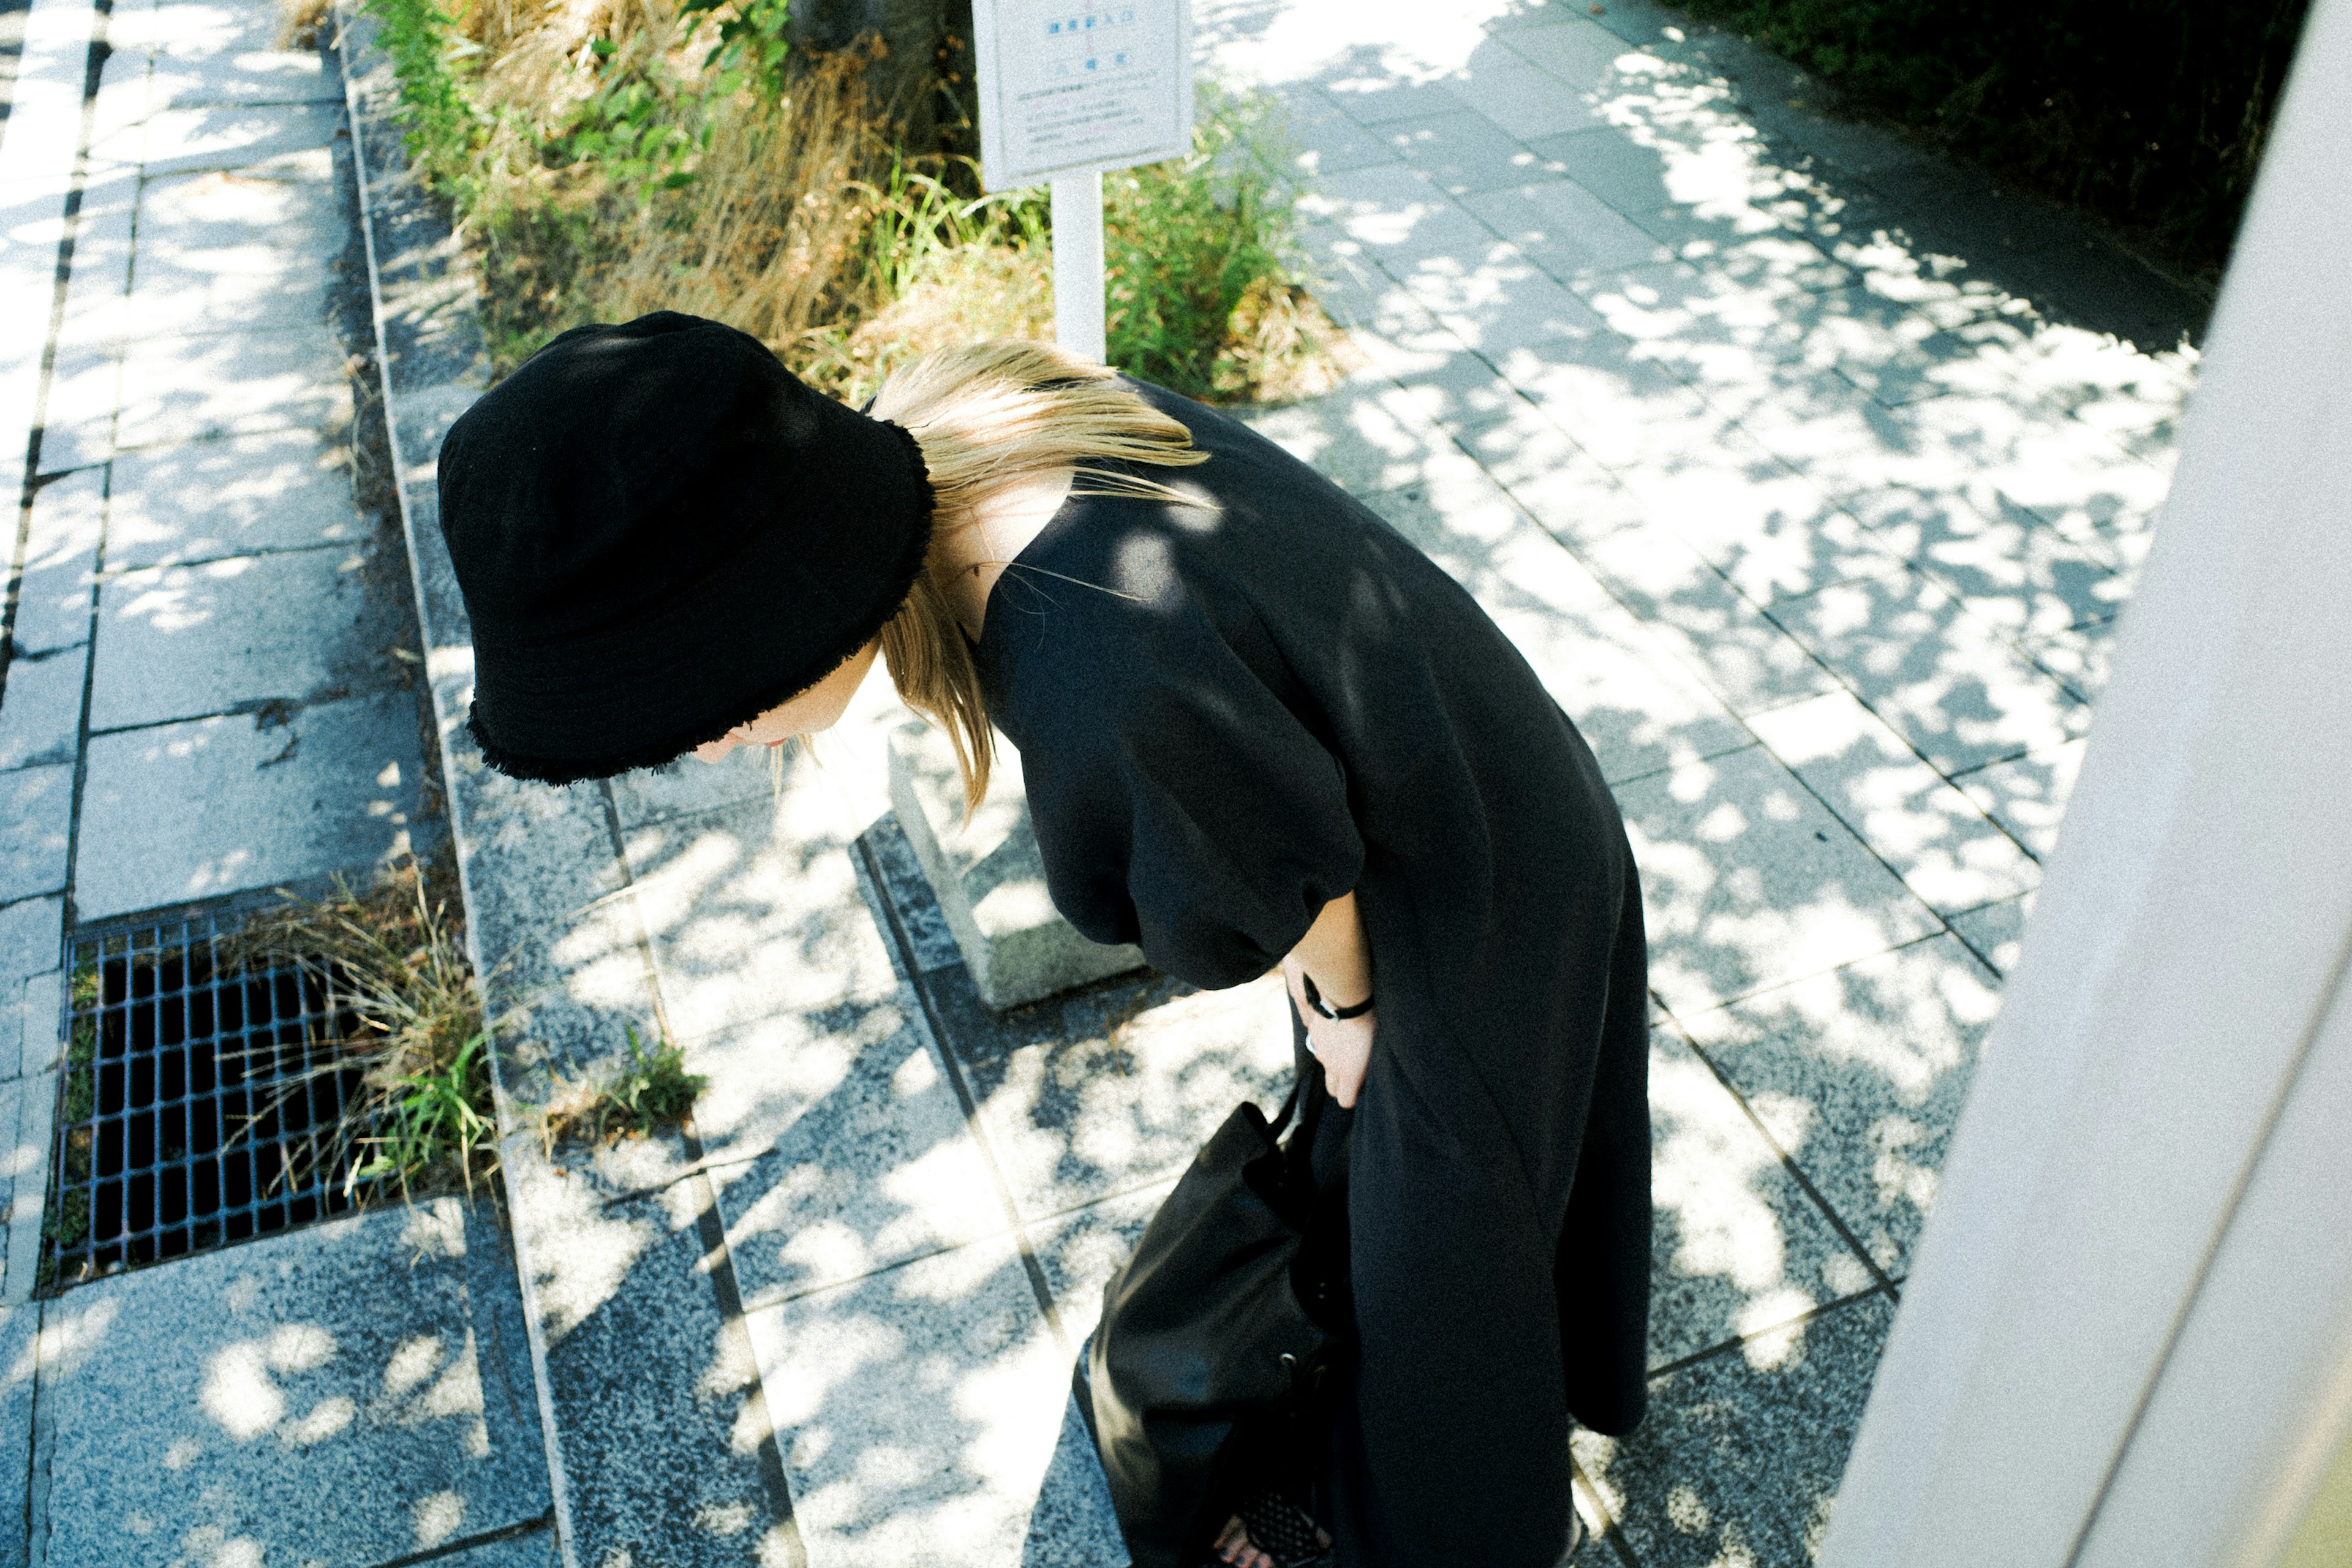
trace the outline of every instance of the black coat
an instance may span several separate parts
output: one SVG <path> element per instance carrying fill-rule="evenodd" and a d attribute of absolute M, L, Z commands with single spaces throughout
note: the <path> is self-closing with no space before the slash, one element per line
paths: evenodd
<path fill-rule="evenodd" d="M 1352 1130 L 1350 1268 L 1361 1350 L 1334 1476 L 1340 1561 L 1366 1566 L 1465 1561 L 1552 1568 L 1568 1529 L 1570 1417 L 1612 1436 L 1632 1429 L 1643 1414 L 1651 1226 L 1645 959 L 1638 883 L 1619 814 L 1586 744 L 1517 650 L 1461 586 L 1357 500 L 1239 423 L 1160 389 L 1138 385 L 1210 455 L 1198 468 L 1137 470 L 1197 497 L 1198 506 L 1073 495 L 992 591 L 977 656 L 994 721 L 1021 752 L 1034 827 L 1055 905 L 1096 942 L 1135 942 L 1160 970 L 1207 989 L 1249 982 L 1279 963 L 1329 898 L 1356 890 L 1372 955 L 1380 1027 Z"/>

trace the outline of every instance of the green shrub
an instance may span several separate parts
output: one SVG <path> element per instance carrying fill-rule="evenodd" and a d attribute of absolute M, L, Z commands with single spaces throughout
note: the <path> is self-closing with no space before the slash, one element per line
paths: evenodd
<path fill-rule="evenodd" d="M 1858 108 L 1922 129 L 1998 171 L 2137 231 L 2191 264 L 2216 269 L 2226 258 L 2309 0 L 2056 0 L 2037 6 L 1983 0 L 1686 0 L 1693 10 L 1719 18 L 1831 82 Z"/>
<path fill-rule="evenodd" d="M 525 9 L 509 0 L 365 0 L 397 68 L 412 165 L 448 201 L 479 265 L 494 373 L 502 374 L 563 329 L 668 308 L 724 320 L 761 338 L 814 385 L 850 401 L 864 397 L 894 366 L 929 348 L 984 336 L 1045 336 L 1051 329 L 1049 205 L 1042 190 L 981 197 L 970 160 L 907 153 L 863 89 L 866 52 L 805 58 L 786 72 L 785 0 L 649 0 L 632 7 Z M 1229 400 L 1290 396 L 1328 383 L 1339 338 L 1308 297 L 1291 236 L 1291 198 L 1269 102 L 1208 93 L 1192 157 L 1108 177 L 1106 183 L 1107 331 L 1111 363 L 1194 396 Z"/>

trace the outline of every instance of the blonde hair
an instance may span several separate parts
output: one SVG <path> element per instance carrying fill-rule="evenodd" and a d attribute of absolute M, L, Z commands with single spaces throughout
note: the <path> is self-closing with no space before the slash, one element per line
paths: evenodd
<path fill-rule="evenodd" d="M 867 412 L 909 429 L 921 449 L 935 496 L 934 530 L 926 570 L 917 577 L 906 603 L 881 632 L 882 652 L 900 700 L 947 731 L 964 783 L 967 819 L 984 798 L 993 760 L 992 730 L 971 648 L 950 606 L 945 537 L 972 524 L 989 498 L 1010 486 L 1074 469 L 1073 495 L 1124 494 L 1180 501 L 1177 492 L 1150 480 L 1087 467 L 1110 461 L 1180 468 L 1205 461 L 1182 424 L 1153 408 L 1107 370 L 1041 342 L 994 340 L 934 351 L 890 375 Z"/>

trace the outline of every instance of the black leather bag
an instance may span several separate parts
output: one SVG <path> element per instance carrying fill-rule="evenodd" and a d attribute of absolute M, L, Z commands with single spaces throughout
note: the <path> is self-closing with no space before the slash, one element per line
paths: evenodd
<path fill-rule="evenodd" d="M 1297 1089 L 1271 1125 L 1254 1103 L 1239 1105 L 1201 1151 L 1144 1233 L 1132 1258 L 1107 1287 L 1103 1312 L 1077 1373 L 1079 1405 L 1092 1432 L 1134 1568 L 1196 1568 L 1246 1488 L 1294 1484 L 1316 1470 L 1326 1426 L 1325 1397 L 1348 1325 L 1344 1182 L 1318 1192 L 1307 1156 L 1326 1095 L 1317 1076 L 1300 1127 L 1286 1149 L 1278 1139 L 1301 1098 Z"/>

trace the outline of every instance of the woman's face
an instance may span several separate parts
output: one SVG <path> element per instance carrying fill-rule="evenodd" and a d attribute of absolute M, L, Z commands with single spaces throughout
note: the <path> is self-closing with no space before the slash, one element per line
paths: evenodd
<path fill-rule="evenodd" d="M 717 763 L 739 746 L 781 744 L 796 735 L 822 731 L 837 722 L 874 663 L 879 648 L 878 636 L 817 684 L 714 741 L 694 749 L 692 755 L 706 763 Z"/>

